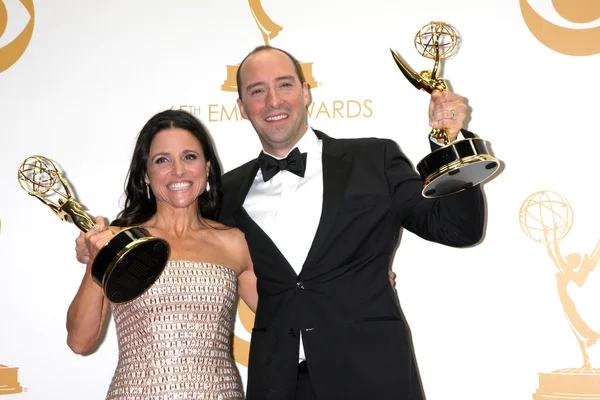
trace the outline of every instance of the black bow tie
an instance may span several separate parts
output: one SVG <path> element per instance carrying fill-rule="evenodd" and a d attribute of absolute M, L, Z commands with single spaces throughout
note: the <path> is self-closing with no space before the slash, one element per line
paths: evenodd
<path fill-rule="evenodd" d="M 304 177 L 306 165 L 307 152 L 301 154 L 298 148 L 294 148 L 290 154 L 285 158 L 279 160 L 263 152 L 259 155 L 258 160 L 262 173 L 265 183 L 282 170 L 287 170 L 301 177 Z"/>

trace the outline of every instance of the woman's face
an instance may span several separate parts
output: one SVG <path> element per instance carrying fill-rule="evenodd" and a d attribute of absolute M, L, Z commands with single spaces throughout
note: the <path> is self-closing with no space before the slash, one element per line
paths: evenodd
<path fill-rule="evenodd" d="M 158 203 L 163 203 L 174 208 L 185 208 L 196 204 L 197 199 L 205 191 L 210 164 L 205 159 L 202 147 L 197 138 L 187 130 L 176 128 L 172 128 L 161 131 L 156 135 L 151 143 L 147 165 L 146 183 L 148 183 Z"/>

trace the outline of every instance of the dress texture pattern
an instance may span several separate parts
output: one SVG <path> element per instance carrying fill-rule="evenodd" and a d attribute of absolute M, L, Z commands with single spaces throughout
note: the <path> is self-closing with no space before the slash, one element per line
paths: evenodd
<path fill-rule="evenodd" d="M 145 293 L 129 303 L 111 305 L 117 333 L 119 352 L 118 364 L 107 394 L 106 400 L 135 400 L 216 399 L 220 400 L 243 399 L 243 390 L 239 373 L 231 354 L 231 342 L 237 302 L 237 275 L 232 269 L 215 264 L 187 261 L 169 261 L 160 277 Z"/>

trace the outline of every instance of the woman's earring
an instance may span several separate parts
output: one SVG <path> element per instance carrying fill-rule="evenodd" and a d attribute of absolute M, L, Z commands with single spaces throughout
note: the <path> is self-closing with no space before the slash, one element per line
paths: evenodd
<path fill-rule="evenodd" d="M 208 180 L 207 178 L 206 187 L 205 191 L 208 192 L 210 191 L 210 185 Z"/>
<path fill-rule="evenodd" d="M 149 184 L 147 182 L 146 184 L 146 190 L 147 198 L 150 199 L 151 199 L 150 188 Z"/>

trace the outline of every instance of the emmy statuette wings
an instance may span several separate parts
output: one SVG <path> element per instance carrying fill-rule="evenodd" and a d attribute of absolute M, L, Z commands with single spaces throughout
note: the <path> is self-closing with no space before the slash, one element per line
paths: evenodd
<path fill-rule="evenodd" d="M 499 168 L 499 161 L 491 155 L 486 142 L 480 138 L 472 137 L 450 143 L 446 129 L 431 129 L 430 134 L 434 139 L 444 139 L 444 146 L 435 150 L 421 160 L 417 165 L 417 169 L 424 182 L 422 193 L 423 197 L 434 198 L 441 197 L 455 193 L 484 182 L 492 176 Z M 412 85 L 431 94 L 436 89 L 442 91 L 447 89 L 447 85 L 443 78 L 438 76 L 440 60 L 449 56 L 455 50 L 458 36 L 455 30 L 448 24 L 441 22 L 431 22 L 423 27 L 415 36 L 414 42 L 418 52 L 424 57 L 434 59 L 434 66 L 432 71 L 426 70 L 419 73 L 414 72 L 400 57 L 397 53 L 390 49 L 395 62 L 403 74 Z"/>
<path fill-rule="evenodd" d="M 169 247 L 166 241 L 151 236 L 148 231 L 140 227 L 131 227 L 121 231 L 110 240 L 98 253 L 92 265 L 91 274 L 95 282 L 102 287 L 105 296 L 111 303 L 123 303 L 131 301 L 146 291 L 155 281 L 161 273 L 168 259 Z M 73 222 L 81 231 L 86 232 L 93 228 L 94 222 L 74 198 L 67 182 L 50 159 L 40 156 L 33 156 L 26 159 L 19 168 L 18 179 L 21 186 L 29 195 L 35 197 L 50 208 L 61 220 Z M 59 197 L 56 203 L 50 200 L 50 196 Z"/>

